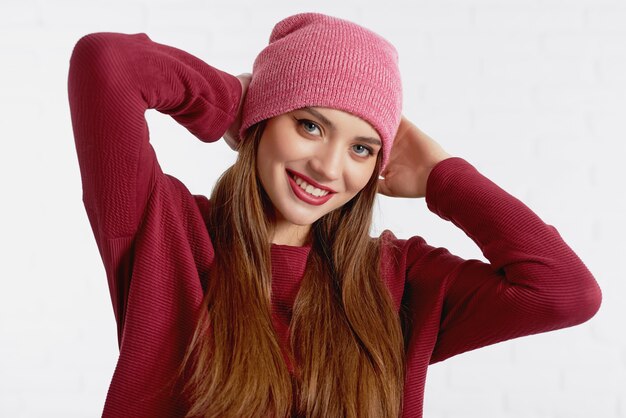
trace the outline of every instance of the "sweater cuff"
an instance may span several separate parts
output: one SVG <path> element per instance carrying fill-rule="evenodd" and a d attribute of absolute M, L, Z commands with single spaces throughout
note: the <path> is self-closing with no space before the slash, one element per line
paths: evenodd
<path fill-rule="evenodd" d="M 242 100 L 243 88 L 239 79 L 235 76 L 225 72 L 221 72 L 223 76 L 223 81 L 227 84 L 231 104 L 230 109 L 225 109 L 228 113 L 228 117 L 224 119 L 224 123 L 219 129 L 222 133 L 221 138 L 236 120 L 240 106 L 243 106 Z"/>
<path fill-rule="evenodd" d="M 462 158 L 458 157 L 450 157 L 436 164 L 431 171 L 427 180 L 426 195 L 426 202 L 429 210 L 444 219 L 449 220 L 444 214 L 446 205 L 446 198 L 451 198 L 450 194 L 454 194 L 453 199 L 457 201 L 464 198 L 458 195 L 458 190 L 452 190 L 454 185 L 458 185 L 459 182 L 468 181 L 467 174 L 469 172 L 478 173 L 474 166 Z"/>

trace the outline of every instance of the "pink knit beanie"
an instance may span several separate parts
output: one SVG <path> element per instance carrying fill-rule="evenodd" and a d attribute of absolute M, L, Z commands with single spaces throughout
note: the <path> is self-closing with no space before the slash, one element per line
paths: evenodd
<path fill-rule="evenodd" d="M 372 31 L 348 21 L 317 13 L 304 13 L 288 17 L 275 25 L 270 37 L 269 44 L 257 57 L 254 63 L 252 77 L 244 103 L 240 135 L 257 122 L 300 108 L 312 106 L 326 107 L 345 111 L 357 116 L 370 123 L 380 135 L 383 145 L 382 169 L 386 166 L 401 117 L 402 93 L 397 51 L 390 43 Z"/>

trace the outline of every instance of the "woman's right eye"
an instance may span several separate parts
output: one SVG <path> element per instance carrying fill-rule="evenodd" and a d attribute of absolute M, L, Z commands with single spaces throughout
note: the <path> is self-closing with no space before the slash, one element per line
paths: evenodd
<path fill-rule="evenodd" d="M 298 122 L 308 134 L 321 135 L 321 130 L 319 126 L 315 123 L 309 120 L 303 119 L 297 119 Z M 316 129 L 319 133 L 320 134 L 315 134 Z"/>

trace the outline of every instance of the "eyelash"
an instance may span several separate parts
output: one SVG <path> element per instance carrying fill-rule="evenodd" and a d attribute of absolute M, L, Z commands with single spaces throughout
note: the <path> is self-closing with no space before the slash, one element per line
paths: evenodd
<path fill-rule="evenodd" d="M 320 133 L 322 132 L 320 126 L 314 122 L 311 121 L 306 119 L 301 119 L 295 118 L 299 125 L 303 127 L 306 125 L 312 125 L 316 127 Z M 312 132 L 310 132 L 305 129 L 306 132 L 310 134 Z"/>
<path fill-rule="evenodd" d="M 304 127 L 306 125 L 312 125 L 316 127 L 321 134 L 321 129 L 318 124 L 310 120 L 306 119 L 302 119 L 294 118 L 300 126 Z M 357 144 L 353 145 L 353 149 L 356 147 L 361 147 L 367 151 L 367 157 L 372 156 L 374 152 L 372 148 L 368 146 L 361 144 Z M 363 157 L 363 155 L 356 152 L 356 156 Z M 311 132 L 309 132 L 305 129 L 307 133 L 311 134 Z"/>
<path fill-rule="evenodd" d="M 367 155 L 368 157 L 373 155 L 373 151 L 370 147 L 360 144 L 357 144 L 353 145 L 353 148 L 356 147 L 361 147 L 367 151 Z M 361 154 L 357 154 L 357 155 L 362 156 Z"/>

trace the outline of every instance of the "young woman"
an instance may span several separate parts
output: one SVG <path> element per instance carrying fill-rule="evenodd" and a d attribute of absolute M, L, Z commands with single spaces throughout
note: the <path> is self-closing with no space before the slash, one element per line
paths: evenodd
<path fill-rule="evenodd" d="M 178 49 L 152 42 L 146 35 L 91 34 L 78 41 L 70 61 L 69 96 L 87 213 L 106 269 L 118 330 L 120 354 L 104 409 L 104 417 L 421 417 L 427 365 L 499 341 L 583 323 L 597 312 L 601 298 L 597 282 L 556 231 L 461 158 L 451 156 L 401 115 L 401 88 L 395 48 L 379 36 L 351 22 L 309 12 L 286 18 L 275 26 L 268 45 L 256 58 L 252 75 L 233 77 Z M 144 114 L 147 108 L 170 115 L 202 141 L 211 142 L 223 137 L 238 151 L 238 161 L 219 178 L 211 197 L 192 195 L 179 180 L 162 172 L 150 143 Z M 376 192 L 399 197 L 425 197 L 430 210 L 458 226 L 476 242 L 490 263 L 458 258 L 442 248 L 430 247 L 419 235 L 404 241 L 386 232 L 376 239 L 368 236 Z"/>

